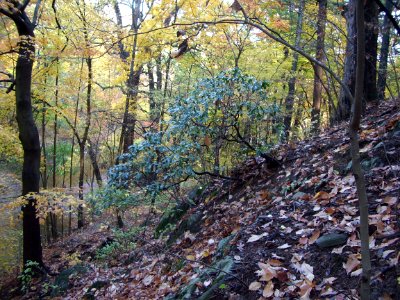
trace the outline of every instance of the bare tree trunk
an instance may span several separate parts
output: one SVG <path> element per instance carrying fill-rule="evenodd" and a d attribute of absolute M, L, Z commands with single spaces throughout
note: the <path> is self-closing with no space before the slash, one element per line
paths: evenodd
<path fill-rule="evenodd" d="M 79 79 L 78 92 L 75 108 L 74 122 L 73 125 L 76 129 L 79 106 L 80 98 L 80 92 L 82 81 L 82 74 L 84 62 L 82 58 L 81 64 L 80 75 Z M 75 134 L 73 134 L 71 152 L 70 173 L 69 184 L 69 188 L 72 189 L 73 166 L 74 153 L 75 141 Z M 70 235 L 72 231 L 72 206 L 70 206 L 69 209 L 68 230 L 68 234 Z"/>
<path fill-rule="evenodd" d="M 41 154 L 39 135 L 33 116 L 31 98 L 32 69 L 34 60 L 35 50 L 34 22 L 31 22 L 26 14 L 24 6 L 18 5 L 19 9 L 9 10 L 3 6 L 0 6 L 0 13 L 12 19 L 17 29 L 20 39 L 18 43 L 18 56 L 16 66 L 16 76 L 15 80 L 16 94 L 16 115 L 19 132 L 19 136 L 23 149 L 22 190 L 22 195 L 39 192 L 40 176 L 40 152 Z M 23 217 L 23 262 L 25 266 L 28 261 L 34 261 L 43 266 L 41 241 L 39 220 L 36 215 L 36 201 L 34 197 L 30 197 L 27 204 L 22 207 Z"/>
<path fill-rule="evenodd" d="M 323 70 L 320 66 L 314 64 L 314 83 L 313 96 L 312 119 L 312 132 L 315 134 L 319 132 L 320 126 L 320 114 L 322 98 L 322 92 L 323 86 L 322 82 Z M 316 57 L 317 61 L 323 62 L 324 58 L 325 38 L 325 31 L 327 15 L 327 0 L 318 0 L 319 7 L 318 11 L 317 32 Z"/>
<path fill-rule="evenodd" d="M 348 87 L 351 93 L 354 94 L 355 83 L 356 53 L 356 27 L 355 16 L 356 18 L 355 9 L 355 1 L 349 1 L 346 7 L 345 14 L 347 30 L 347 40 L 345 60 L 344 69 L 343 81 Z M 336 118 L 335 116 L 336 121 L 340 121 L 348 119 L 350 115 L 351 105 L 351 100 L 347 94 L 343 87 L 341 87 L 339 99 L 339 103 Z"/>
<path fill-rule="evenodd" d="M 88 141 L 88 149 L 89 157 L 91 161 L 93 169 L 93 174 L 96 179 L 96 180 L 98 187 L 102 187 L 102 179 L 100 169 L 97 160 L 97 155 L 95 149 L 94 151 L 94 146 L 91 140 L 89 138 Z M 97 144 L 96 147 L 97 149 Z"/>
<path fill-rule="evenodd" d="M 79 170 L 80 168 L 78 184 L 79 186 L 79 199 L 83 200 L 83 195 L 84 175 L 84 153 L 85 147 L 83 143 L 80 143 L 79 146 Z M 78 209 L 78 228 L 82 228 L 84 225 L 84 219 L 83 206 L 79 204 Z"/>
<path fill-rule="evenodd" d="M 293 52 L 293 57 L 291 71 L 291 77 L 288 84 L 288 94 L 285 100 L 285 115 L 283 123 L 284 123 L 284 135 L 285 141 L 289 139 L 290 130 L 291 126 L 293 110 L 295 93 L 296 76 L 298 63 L 299 54 L 297 52 Z M 300 0 L 296 30 L 295 47 L 299 49 L 301 37 L 303 24 L 303 17 L 305 5 L 305 0 Z"/>
<path fill-rule="evenodd" d="M 368 208 L 368 204 L 364 174 L 360 163 L 359 140 L 358 133 L 362 111 L 363 101 L 365 62 L 365 40 L 364 17 L 364 0 L 355 0 L 357 4 L 356 12 L 357 16 L 357 55 L 355 97 L 352 107 L 352 115 L 350 123 L 349 131 L 351 142 L 352 167 L 354 176 L 356 181 L 360 212 L 360 229 L 361 245 L 362 267 L 363 272 L 362 274 L 360 295 L 362 300 L 370 299 L 370 281 L 371 265 L 369 247 L 369 231 Z"/>
<path fill-rule="evenodd" d="M 87 87 L 86 104 L 86 122 L 83 135 L 79 143 L 80 155 L 80 163 L 79 186 L 79 199 L 83 200 L 84 171 L 84 166 L 85 148 L 91 123 L 91 98 L 93 78 L 92 62 L 92 58 L 89 54 L 85 59 L 88 71 Z M 83 13 L 81 10 L 81 15 L 82 21 L 84 28 L 84 37 L 86 45 L 89 49 L 89 39 L 87 26 L 86 21 L 86 8 L 84 0 L 83 2 Z M 83 206 L 79 204 L 78 209 L 78 228 L 82 228 L 84 225 L 84 219 Z"/>
<path fill-rule="evenodd" d="M 55 188 L 56 186 L 56 177 L 57 171 L 56 173 L 57 161 L 57 146 L 58 124 L 58 113 L 59 112 L 55 111 L 54 120 L 54 124 L 53 147 L 53 162 L 52 183 L 52 187 Z M 55 89 L 55 105 L 54 105 L 57 110 L 58 107 L 58 98 L 59 90 L 58 92 L 59 84 L 59 59 L 57 56 L 56 61 L 56 66 Z M 54 241 L 58 238 L 57 225 L 57 217 L 55 213 L 51 212 L 50 213 L 51 227 L 52 237 Z"/>
<path fill-rule="evenodd" d="M 385 15 L 383 20 L 382 29 L 382 42 L 380 51 L 380 55 L 378 75 L 378 81 L 377 85 L 378 93 L 378 100 L 380 101 L 385 99 L 385 94 L 387 74 L 387 70 L 388 58 L 390 43 L 390 21 L 386 14 Z M 390 14 L 393 10 L 393 5 L 391 0 L 386 0 L 386 7 Z"/>
<path fill-rule="evenodd" d="M 377 58 L 378 40 L 379 26 L 378 17 L 379 13 L 377 4 L 376 4 L 375 0 L 366 0 L 364 5 L 365 21 L 365 42 L 368 46 L 365 50 L 365 61 L 364 84 L 364 98 L 366 102 L 376 102 L 378 98 L 377 85 Z"/>
<path fill-rule="evenodd" d="M 42 145 L 43 165 L 42 183 L 43 189 L 47 189 L 47 175 L 47 157 L 46 140 L 45 142 L 46 134 L 46 104 L 47 103 L 43 102 L 42 111 L 42 137 Z M 45 87 L 47 83 L 47 76 L 45 79 Z"/>

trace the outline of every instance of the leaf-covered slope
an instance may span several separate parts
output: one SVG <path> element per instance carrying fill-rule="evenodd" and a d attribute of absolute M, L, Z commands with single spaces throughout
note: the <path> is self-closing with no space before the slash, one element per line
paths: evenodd
<path fill-rule="evenodd" d="M 108 230 L 90 229 L 55 245 L 47 250 L 46 263 L 58 272 L 69 268 L 66 262 L 65 253 L 78 256 L 86 271 L 67 276 L 67 288 L 62 291 L 62 297 L 68 299 L 181 299 L 261 299 L 265 298 L 318 299 L 322 298 L 341 299 L 357 299 L 360 276 L 360 252 L 358 205 L 355 185 L 350 169 L 349 142 L 345 123 L 312 139 L 293 144 L 277 145 L 273 152 L 283 165 L 274 169 L 267 168 L 262 159 L 252 158 L 236 168 L 231 177 L 241 177 L 241 181 L 216 180 L 203 194 L 197 206 L 190 208 L 182 218 L 183 223 L 196 216 L 197 231 L 190 227 L 167 248 L 165 238 L 155 239 L 153 233 L 149 228 L 134 237 L 136 250 L 110 259 L 106 265 L 94 261 L 93 250 L 107 244 Z M 397 103 L 387 102 L 380 105 L 379 110 L 370 109 L 362 125 L 361 138 L 362 161 L 366 174 L 369 203 L 372 264 L 372 299 L 394 299 L 399 292 L 398 282 L 400 237 L 399 228 L 400 116 Z M 44 289 L 38 285 L 38 289 L 25 297 L 34 298 Z"/>

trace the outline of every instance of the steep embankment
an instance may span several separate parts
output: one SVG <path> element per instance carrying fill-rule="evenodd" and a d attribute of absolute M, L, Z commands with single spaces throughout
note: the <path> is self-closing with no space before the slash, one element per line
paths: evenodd
<path fill-rule="evenodd" d="M 196 204 L 180 205 L 180 211 L 171 211 L 157 229 L 163 238 L 153 239 L 154 231 L 149 229 L 134 234 L 135 250 L 109 258 L 106 264 L 94 259 L 96 249 L 109 244 L 110 231 L 95 226 L 47 249 L 46 263 L 61 275 L 49 279 L 57 285 L 54 290 L 67 299 L 204 299 L 256 299 L 263 298 L 310 299 L 357 299 L 360 276 L 360 252 L 358 204 L 354 180 L 350 170 L 349 141 L 345 123 L 312 139 L 293 144 L 277 146 L 273 152 L 282 165 L 269 169 L 261 158 L 251 158 L 235 170 L 230 176 L 241 180 L 217 180 L 206 189 L 194 191 L 190 197 Z M 369 201 L 372 268 L 372 299 L 395 299 L 398 294 L 400 236 L 399 232 L 400 114 L 396 103 L 388 102 L 368 111 L 362 125 L 361 138 L 362 161 L 366 174 Z M 24 297 L 36 297 L 43 289 L 43 284 Z M 78 265 L 70 267 L 71 261 L 73 256 L 77 257 Z"/>

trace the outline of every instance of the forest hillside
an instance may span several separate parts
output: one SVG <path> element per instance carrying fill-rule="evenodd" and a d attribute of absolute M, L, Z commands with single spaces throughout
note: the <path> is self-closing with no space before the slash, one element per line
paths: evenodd
<path fill-rule="evenodd" d="M 37 299 L 50 296 L 65 299 L 288 299 L 357 299 L 361 273 L 358 204 L 353 177 L 350 172 L 349 141 L 345 122 L 322 133 L 317 137 L 295 143 L 275 145 L 276 162 L 271 163 L 260 157 L 251 157 L 228 175 L 236 180 L 216 179 L 205 187 L 199 186 L 180 200 L 180 204 L 161 215 L 147 220 L 148 214 L 144 211 L 129 221 L 124 232 L 113 230 L 115 223 L 114 219 L 97 218 L 85 229 L 64 240 L 54 243 L 45 249 L 44 260 L 51 270 L 48 276 L 34 281 L 26 295 L 17 296 L 20 291 L 13 280 L 2 292 L 2 299 Z M 399 260 L 400 256 L 399 213 L 400 104 L 397 100 L 383 103 L 378 109 L 370 108 L 361 126 L 360 139 L 362 165 L 366 175 L 370 218 L 370 243 L 372 268 L 371 299 L 396 299 L 399 294 Z"/>
<path fill-rule="evenodd" d="M 0 0 L 0 299 L 221 299 L 399 299 L 399 186 L 400 0 L 111 0 Z"/>

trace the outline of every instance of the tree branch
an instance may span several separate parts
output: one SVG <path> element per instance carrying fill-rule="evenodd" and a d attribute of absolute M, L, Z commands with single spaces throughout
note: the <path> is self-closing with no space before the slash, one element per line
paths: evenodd
<path fill-rule="evenodd" d="M 6 92 L 7 94 L 11 92 L 14 88 L 15 84 L 15 80 L 14 76 L 10 73 L 4 72 L 5 71 L 0 71 L 0 74 L 3 74 L 9 77 L 9 79 L 0 80 L 0 82 L 2 82 L 6 83 L 7 82 L 12 84 L 7 88 Z"/>
<path fill-rule="evenodd" d="M 18 7 L 21 12 L 23 12 L 29 4 L 30 2 L 30 0 L 26 0 L 22 3 L 23 4 Z"/>
<path fill-rule="evenodd" d="M 241 181 L 243 180 L 239 178 L 235 178 L 221 175 L 213 173 L 207 171 L 203 172 L 198 172 L 194 170 L 193 169 L 193 173 L 197 175 L 209 175 L 209 176 L 218 178 L 230 180 L 235 181 Z"/>

